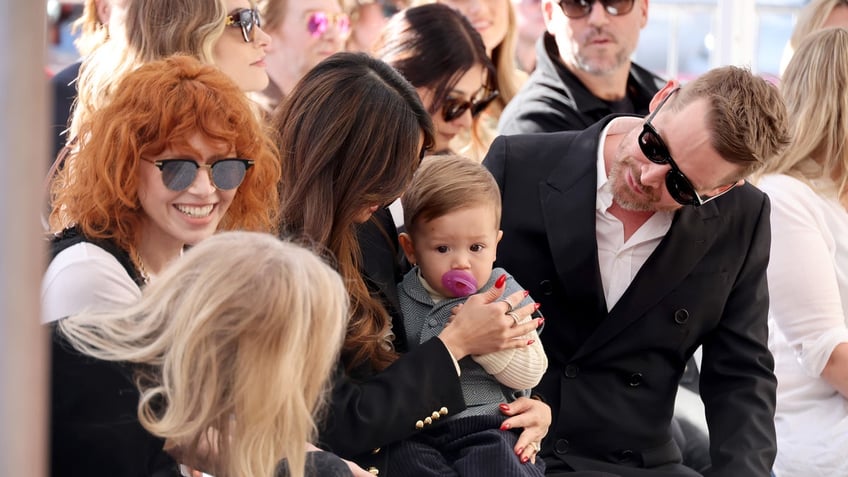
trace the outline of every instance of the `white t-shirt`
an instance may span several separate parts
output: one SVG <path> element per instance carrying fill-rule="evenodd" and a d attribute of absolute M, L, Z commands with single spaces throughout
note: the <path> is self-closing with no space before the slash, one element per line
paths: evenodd
<path fill-rule="evenodd" d="M 847 476 L 848 469 L 848 401 L 823 379 L 820 375 L 834 348 L 841 342 L 848 342 L 848 214 L 835 197 L 824 197 L 800 180 L 784 175 L 770 175 L 763 178 L 758 185 L 771 199 L 772 246 L 768 274 L 770 302 L 769 321 L 770 329 L 769 346 L 775 357 L 775 373 L 778 379 L 776 423 L 778 446 L 778 453 L 774 468 L 777 477 Z"/>
<path fill-rule="evenodd" d="M 58 254 L 50 263 L 43 278 L 41 290 L 42 322 L 47 323 L 78 313 L 85 309 L 91 309 L 107 311 L 121 308 L 138 302 L 141 297 L 141 291 L 118 260 L 107 251 L 91 243 L 82 242 L 69 247 Z"/>

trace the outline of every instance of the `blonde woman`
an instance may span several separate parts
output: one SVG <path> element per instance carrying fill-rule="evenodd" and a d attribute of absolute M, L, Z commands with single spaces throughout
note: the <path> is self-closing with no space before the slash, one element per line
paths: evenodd
<path fill-rule="evenodd" d="M 74 141 L 79 132 L 79 128 L 93 112 L 105 106 L 114 97 L 114 90 L 121 78 L 141 65 L 179 53 L 192 56 L 204 63 L 217 66 L 244 92 L 261 91 L 268 85 L 268 78 L 264 61 L 271 39 L 262 29 L 258 11 L 251 0 L 133 0 L 128 2 L 124 18 L 124 36 L 113 35 L 110 40 L 94 51 L 82 64 L 78 80 L 78 97 L 72 115 L 68 140 Z"/>
<path fill-rule="evenodd" d="M 848 83 L 848 29 L 830 28 L 813 33 L 803 40 L 784 73 L 781 88 L 789 113 L 792 141 L 784 153 L 766 165 L 758 185 L 771 199 L 772 242 L 768 271 L 770 335 L 769 345 L 775 358 L 775 371 L 778 381 L 775 422 L 778 452 L 774 469 L 777 477 L 806 477 L 848 475 L 848 349 L 848 144 L 848 97 L 845 93 Z"/>
<path fill-rule="evenodd" d="M 149 285 L 141 302 L 114 313 L 84 313 L 58 322 L 53 329 L 51 459 L 53 476 L 177 476 L 177 464 L 164 450 L 166 440 L 187 462 L 205 462 L 204 470 L 220 477 L 292 475 L 349 476 L 350 472 L 342 460 L 324 452 L 307 455 L 304 444 L 315 436 L 315 415 L 322 408 L 329 374 L 337 359 L 346 328 L 348 296 L 340 276 L 312 252 L 264 233 L 228 232 L 214 236 L 190 250 L 155 283 Z M 217 448 L 216 458 L 208 459 L 207 450 Z"/>
<path fill-rule="evenodd" d="M 848 0 L 812 0 L 803 7 L 799 13 L 796 24 L 789 41 L 784 50 L 780 66 L 781 74 L 785 70 L 795 51 L 803 40 L 810 34 L 824 28 L 840 26 L 848 28 Z"/>

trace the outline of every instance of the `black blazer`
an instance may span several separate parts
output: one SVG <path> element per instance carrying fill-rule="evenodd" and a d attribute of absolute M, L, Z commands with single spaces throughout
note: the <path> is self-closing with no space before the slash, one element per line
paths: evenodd
<path fill-rule="evenodd" d="M 368 369 L 360 369 L 347 374 L 340 364 L 337 370 L 328 412 L 320 429 L 319 445 L 370 470 L 378 470 L 381 477 L 387 477 L 387 459 L 391 458 L 392 444 L 409 437 L 429 426 L 417 427 L 418 421 L 423 421 L 445 407 L 449 416 L 466 408 L 454 363 L 447 349 L 439 339 L 432 339 L 408 353 L 403 353 L 398 360 L 385 370 L 378 372 Z M 393 316 L 393 331 L 398 339 L 405 336 L 401 321 L 397 313 L 397 283 L 401 275 L 398 260 L 397 232 L 387 209 L 382 209 L 375 214 L 374 221 L 365 224 L 359 231 L 359 239 L 363 260 L 363 275 L 372 292 L 381 297 Z M 396 346 L 399 351 L 406 351 L 402 340 Z"/>
<path fill-rule="evenodd" d="M 768 476 L 777 449 L 773 422 L 776 383 L 772 357 L 767 347 L 767 320 L 768 300 L 766 274 L 770 243 L 769 203 L 765 194 L 747 184 L 699 208 L 685 207 L 676 212 L 670 230 L 611 311 L 607 312 L 599 268 L 595 225 L 599 133 L 610 117 L 584 131 L 498 137 L 484 162 L 502 188 L 504 236 L 498 251 L 498 264 L 511 272 L 539 302 L 547 319 L 542 339 L 549 358 L 549 369 L 536 390 L 553 408 L 553 424 L 542 448 L 550 469 L 613 470 L 620 475 L 646 475 L 629 469 L 665 466 L 691 476 L 678 464 L 681 454 L 671 439 L 670 426 L 678 383 L 688 359 L 699 345 L 703 345 L 703 364 L 700 387 L 710 430 L 711 476 Z"/>

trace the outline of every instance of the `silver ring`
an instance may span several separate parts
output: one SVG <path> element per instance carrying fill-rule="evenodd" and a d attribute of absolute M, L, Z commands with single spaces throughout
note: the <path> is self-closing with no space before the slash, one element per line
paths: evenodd
<path fill-rule="evenodd" d="M 501 300 L 498 300 L 505 303 L 508 305 L 508 308 L 506 312 L 504 313 L 508 315 L 514 311 L 513 305 L 507 300 L 505 299 Z"/>
<path fill-rule="evenodd" d="M 540 444 L 535 442 L 531 442 L 531 444 L 533 447 L 536 453 L 539 453 L 541 449 L 541 448 Z"/>
<path fill-rule="evenodd" d="M 512 317 L 515 323 L 515 327 L 516 326 L 520 324 L 520 318 L 516 312 L 510 311 L 512 312 L 508 312 L 507 314 Z"/>

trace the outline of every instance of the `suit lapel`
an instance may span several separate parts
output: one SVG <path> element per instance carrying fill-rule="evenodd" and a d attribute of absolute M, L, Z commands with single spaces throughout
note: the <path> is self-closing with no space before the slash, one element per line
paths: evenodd
<path fill-rule="evenodd" d="M 718 216 L 718 210 L 713 202 L 700 208 L 685 207 L 677 213 L 667 234 L 639 271 L 631 284 L 593 334 L 578 351 L 578 356 L 598 348 L 620 333 L 636 320 L 640 319 L 653 307 L 680 284 L 710 248 L 716 239 L 715 227 L 710 225 L 710 220 Z"/>
<path fill-rule="evenodd" d="M 597 316 L 607 313 L 598 263 L 594 204 L 597 190 L 597 153 L 600 132 L 609 121 L 604 121 L 593 126 L 576 135 L 551 175 L 539 184 L 541 202 L 551 254 L 568 302 L 576 305 L 577 310 L 567 310 L 571 313 L 585 310 Z"/>

